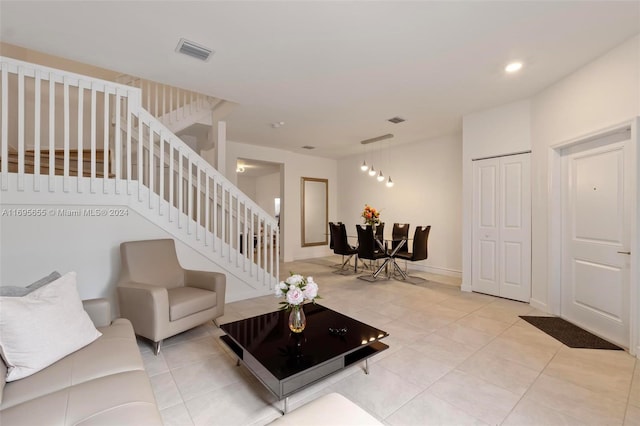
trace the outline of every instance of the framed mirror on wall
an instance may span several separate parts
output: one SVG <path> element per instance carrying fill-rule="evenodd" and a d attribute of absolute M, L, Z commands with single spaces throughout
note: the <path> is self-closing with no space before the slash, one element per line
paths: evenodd
<path fill-rule="evenodd" d="M 302 177 L 301 188 L 301 243 L 302 247 L 328 245 L 328 179 Z"/>

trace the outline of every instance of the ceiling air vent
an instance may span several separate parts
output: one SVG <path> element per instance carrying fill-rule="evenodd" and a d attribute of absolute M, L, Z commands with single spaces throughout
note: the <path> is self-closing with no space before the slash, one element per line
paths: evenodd
<path fill-rule="evenodd" d="M 181 38 L 176 48 L 176 52 L 184 54 L 203 61 L 207 61 L 214 52 L 213 50 L 205 47 L 194 42 Z"/>
<path fill-rule="evenodd" d="M 394 124 L 398 124 L 403 122 L 407 120 L 397 116 L 389 119 L 388 120 L 388 121 Z"/>

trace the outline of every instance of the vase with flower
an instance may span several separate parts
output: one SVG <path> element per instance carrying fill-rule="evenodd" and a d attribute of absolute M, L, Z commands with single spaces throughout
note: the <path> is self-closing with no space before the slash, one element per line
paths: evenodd
<path fill-rule="evenodd" d="M 361 215 L 365 223 L 363 224 L 372 226 L 375 235 L 377 225 L 381 224 L 380 223 L 380 211 L 374 208 L 367 204 L 366 203 L 364 209 Z"/>
<path fill-rule="evenodd" d="M 303 304 L 308 301 L 313 303 L 321 297 L 318 294 L 318 285 L 314 282 L 313 277 L 309 276 L 305 278 L 301 275 L 292 273 L 285 281 L 281 281 L 276 287 L 275 292 L 276 297 L 285 297 L 284 301 L 280 302 L 281 310 L 290 310 L 288 323 L 291 331 L 295 333 L 300 333 L 306 328 L 306 317 L 304 313 Z"/>

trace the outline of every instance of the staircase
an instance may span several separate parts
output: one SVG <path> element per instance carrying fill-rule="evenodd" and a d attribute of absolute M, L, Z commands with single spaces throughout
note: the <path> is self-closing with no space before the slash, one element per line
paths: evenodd
<path fill-rule="evenodd" d="M 90 177 L 91 161 L 91 151 L 86 150 L 80 155 L 77 150 L 69 150 L 69 173 L 77 176 L 79 166 L 78 161 L 82 158 L 83 164 L 83 177 Z M 24 174 L 35 174 L 36 155 L 33 150 L 26 150 L 23 158 Z M 64 172 L 64 151 L 57 149 L 54 153 L 53 167 L 55 175 L 63 176 Z M 104 162 L 108 159 L 108 155 L 105 159 L 104 150 L 95 150 L 96 177 L 100 178 L 104 177 L 103 172 L 105 170 Z M 18 152 L 10 147 L 8 155 L 8 167 L 9 173 L 18 173 Z M 48 174 L 49 164 L 49 151 L 41 151 L 38 157 L 38 161 L 40 169 L 40 174 Z M 108 165 L 106 170 L 112 169 Z"/>
<path fill-rule="evenodd" d="M 116 82 L 141 89 L 141 97 L 142 107 L 158 120 L 168 129 L 175 134 L 196 123 L 209 121 L 213 112 L 223 107 L 228 102 L 218 98 L 204 95 L 199 93 L 128 75 L 120 75 Z"/>
<path fill-rule="evenodd" d="M 279 279 L 279 233 L 277 222 L 174 134 L 212 111 L 223 101 L 141 80 L 130 80 L 128 85 L 105 81 L 0 56 L 1 89 L 0 122 L 0 193 L 4 205 L 70 204 L 82 206 L 115 205 L 126 206 L 191 248 L 254 290 L 256 295 L 269 293 Z"/>

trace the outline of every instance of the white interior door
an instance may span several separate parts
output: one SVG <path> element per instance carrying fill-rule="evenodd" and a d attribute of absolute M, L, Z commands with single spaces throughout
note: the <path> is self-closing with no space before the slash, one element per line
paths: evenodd
<path fill-rule="evenodd" d="M 529 302 L 531 294 L 531 206 L 530 157 L 529 153 L 501 158 L 500 167 L 501 174 L 500 233 L 500 296 L 520 301 Z"/>
<path fill-rule="evenodd" d="M 472 285 L 473 291 L 499 296 L 500 290 L 498 261 L 500 257 L 498 252 L 499 244 L 499 226 L 498 222 L 500 181 L 499 180 L 500 174 L 499 169 L 500 161 L 497 157 L 492 159 L 478 160 L 473 163 L 474 184 L 473 205 Z"/>
<path fill-rule="evenodd" d="M 531 286 L 531 231 L 530 154 L 519 154 L 503 157 L 474 161 L 474 187 L 473 204 L 474 214 L 473 225 L 472 290 L 480 292 L 527 302 L 530 300 Z"/>
<path fill-rule="evenodd" d="M 561 315 L 570 321 L 623 346 L 629 346 L 629 287 L 630 257 L 631 195 L 631 163 L 628 140 L 613 142 L 603 140 L 584 143 L 563 152 L 563 243 Z"/>

